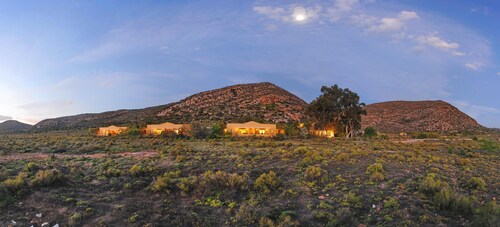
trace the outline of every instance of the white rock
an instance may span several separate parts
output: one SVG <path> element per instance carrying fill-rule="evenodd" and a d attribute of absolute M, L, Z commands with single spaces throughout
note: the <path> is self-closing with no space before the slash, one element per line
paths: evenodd
<path fill-rule="evenodd" d="M 372 208 L 375 209 L 376 207 L 375 203 L 374 205 L 373 203 Z"/>
<path fill-rule="evenodd" d="M 13 220 L 12 219 L 12 224 L 15 224 L 13 225 L 17 224 L 17 222 Z"/>
<path fill-rule="evenodd" d="M 57 224 L 52 227 L 59 227 L 59 224 Z"/>
<path fill-rule="evenodd" d="M 42 217 L 42 213 L 38 213 L 40 214 L 36 214 L 36 217 L 41 218 Z"/>
<path fill-rule="evenodd" d="M 50 225 L 48 224 L 50 223 L 46 222 L 42 224 L 41 227 L 47 227 Z"/>

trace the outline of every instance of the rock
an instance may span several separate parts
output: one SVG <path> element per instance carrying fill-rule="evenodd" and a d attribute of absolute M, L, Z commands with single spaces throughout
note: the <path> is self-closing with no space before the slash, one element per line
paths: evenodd
<path fill-rule="evenodd" d="M 38 213 L 40 214 L 36 214 L 37 219 L 38 218 L 41 218 L 42 217 L 42 213 Z"/>
<path fill-rule="evenodd" d="M 325 198 L 326 197 L 322 195 L 320 196 L 319 197 L 320 200 L 324 200 Z"/>
<path fill-rule="evenodd" d="M 59 227 L 59 224 L 56 224 L 52 227 Z"/>
<path fill-rule="evenodd" d="M 47 227 L 50 225 L 48 224 L 50 223 L 46 222 L 42 224 L 41 227 Z"/>

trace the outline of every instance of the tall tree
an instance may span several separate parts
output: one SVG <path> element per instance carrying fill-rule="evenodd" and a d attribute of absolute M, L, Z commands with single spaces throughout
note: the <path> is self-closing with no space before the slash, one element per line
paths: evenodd
<path fill-rule="evenodd" d="M 341 128 L 345 130 L 346 138 L 353 136 L 353 132 L 361 128 L 361 116 L 366 114 L 366 111 L 361 108 L 366 105 L 360 102 L 360 97 L 354 92 L 346 88 L 343 89 L 336 85 L 330 87 L 322 86 L 321 90 L 322 94 L 308 105 L 307 114 L 315 121 L 314 128 L 324 130 L 328 128 Z"/>

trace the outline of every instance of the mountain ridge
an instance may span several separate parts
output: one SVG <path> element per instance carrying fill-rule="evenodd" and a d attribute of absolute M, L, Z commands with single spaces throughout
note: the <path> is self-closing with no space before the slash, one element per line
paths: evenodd
<path fill-rule="evenodd" d="M 6 120 L 8 121 L 1 122 L 0 125 L 0 134 L 5 133 L 17 133 L 26 132 L 31 130 L 33 126 L 25 123 L 20 122 L 16 120 Z"/>
<path fill-rule="evenodd" d="M 480 125 L 476 120 L 464 113 L 454 106 L 442 100 L 407 101 L 399 100 L 397 101 L 391 101 L 376 103 L 368 105 L 364 108 L 367 112 L 367 115 L 362 117 L 362 122 L 363 128 L 370 127 L 374 127 L 383 132 L 454 132 L 477 131 L 481 131 L 487 128 Z"/>

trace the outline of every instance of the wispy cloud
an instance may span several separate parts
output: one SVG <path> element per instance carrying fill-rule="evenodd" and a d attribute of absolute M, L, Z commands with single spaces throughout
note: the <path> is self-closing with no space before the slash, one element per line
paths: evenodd
<path fill-rule="evenodd" d="M 386 17 L 381 19 L 373 25 L 370 26 L 367 30 L 367 31 L 376 32 L 381 32 L 396 31 L 401 29 L 405 26 L 407 22 L 416 19 L 420 18 L 419 17 L 417 13 L 413 11 L 401 11 L 398 16 L 399 17 Z"/>
<path fill-rule="evenodd" d="M 295 5 L 297 6 L 290 6 L 286 8 L 281 7 L 261 6 L 257 6 L 253 7 L 254 11 L 260 14 L 265 15 L 272 19 L 279 20 L 283 22 L 287 22 L 304 23 L 314 21 L 319 17 L 322 10 L 321 6 L 316 6 L 310 7 Z"/>
<path fill-rule="evenodd" d="M 431 33 L 433 34 L 424 35 L 420 35 L 416 37 L 414 37 L 414 40 L 421 45 L 429 46 L 442 51 L 447 52 L 455 56 L 463 56 L 467 55 L 463 52 L 459 50 L 460 46 L 458 43 L 454 42 L 445 41 L 443 38 L 439 37 L 436 33 Z"/>
<path fill-rule="evenodd" d="M 471 63 L 466 63 L 464 66 L 472 70 L 479 70 L 484 64 L 480 62 L 473 62 Z"/>

